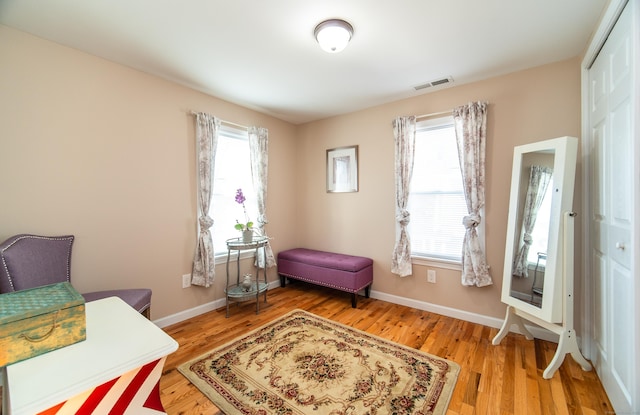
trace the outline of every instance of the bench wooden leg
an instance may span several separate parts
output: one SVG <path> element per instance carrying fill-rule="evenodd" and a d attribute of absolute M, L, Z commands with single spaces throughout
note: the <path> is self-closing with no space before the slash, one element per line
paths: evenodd
<path fill-rule="evenodd" d="M 283 289 L 285 287 L 286 281 L 286 277 L 283 275 L 279 275 L 280 279 L 280 285 Z"/>
<path fill-rule="evenodd" d="M 351 296 L 352 304 L 352 308 L 357 308 L 357 293 L 352 293 Z"/>
<path fill-rule="evenodd" d="M 370 297 L 370 287 L 372 286 L 368 285 L 369 286 L 365 287 L 365 297 L 368 298 Z"/>

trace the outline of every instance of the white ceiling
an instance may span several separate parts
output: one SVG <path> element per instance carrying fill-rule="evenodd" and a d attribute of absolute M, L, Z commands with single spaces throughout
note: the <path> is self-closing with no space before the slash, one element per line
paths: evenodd
<path fill-rule="evenodd" d="M 585 48 L 609 0 L 179 0 L 0 0 L 0 23 L 178 83 L 296 124 L 349 112 L 437 90 L 443 86 L 414 91 L 414 87 L 436 79 L 452 77 L 456 85 L 578 56 Z M 343 18 L 353 25 L 355 33 L 349 46 L 340 54 L 329 54 L 321 50 L 313 37 L 314 26 L 329 18 Z"/>

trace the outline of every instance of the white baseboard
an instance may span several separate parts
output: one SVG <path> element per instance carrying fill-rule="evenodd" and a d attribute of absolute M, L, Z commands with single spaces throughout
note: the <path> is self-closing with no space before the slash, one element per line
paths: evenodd
<path fill-rule="evenodd" d="M 459 319 L 496 328 L 502 327 L 503 320 L 493 317 L 485 316 L 456 309 L 398 296 L 388 294 L 375 291 L 370 291 L 371 298 L 377 299 L 400 305 L 402 305 Z M 224 307 L 226 303 L 225 298 L 221 298 L 211 302 L 159 319 L 153 321 L 158 327 L 163 328 L 183 321 L 190 318 Z M 557 343 L 558 341 L 558 335 L 538 326 L 534 326 L 526 325 L 532 334 L 537 338 Z M 276 280 L 269 283 L 268 289 L 276 288 L 280 286 L 280 281 Z M 516 327 L 515 333 L 521 334 Z"/>
<path fill-rule="evenodd" d="M 371 297 L 373 298 L 430 312 L 462 320 L 495 328 L 501 328 L 504 320 L 498 318 L 486 316 L 461 310 L 402 297 L 374 291 L 371 291 Z M 548 330 L 536 325 L 524 324 L 535 338 L 557 343 L 559 339 L 558 335 Z M 516 327 L 512 327 L 510 331 L 515 333 L 522 334 Z M 505 314 L 506 312 L 506 304 L 505 306 Z"/>
<path fill-rule="evenodd" d="M 217 299 L 211 302 L 164 317 L 153 321 L 158 327 L 163 328 L 171 325 L 176 324 L 188 319 L 226 306 L 226 298 L 224 298 Z M 268 289 L 272 289 L 280 286 L 280 280 L 269 282 Z"/>

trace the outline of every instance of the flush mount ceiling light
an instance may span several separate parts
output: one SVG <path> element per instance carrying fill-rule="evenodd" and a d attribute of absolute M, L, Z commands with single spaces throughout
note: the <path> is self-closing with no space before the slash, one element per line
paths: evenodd
<path fill-rule="evenodd" d="M 353 35 L 353 27 L 346 21 L 338 19 L 331 19 L 322 22 L 315 27 L 314 34 L 315 37 L 322 49 L 329 53 L 337 53 L 343 50 L 347 45 Z"/>

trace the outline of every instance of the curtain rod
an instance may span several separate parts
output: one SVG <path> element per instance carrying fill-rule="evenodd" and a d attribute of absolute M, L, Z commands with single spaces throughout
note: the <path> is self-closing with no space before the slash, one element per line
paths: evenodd
<path fill-rule="evenodd" d="M 450 109 L 452 110 L 437 112 L 428 114 L 420 115 L 415 116 L 416 120 L 418 119 L 435 117 L 440 116 L 449 115 L 453 115 L 453 113 L 454 109 Z M 489 105 L 489 101 L 478 101 L 488 105 Z"/>
<path fill-rule="evenodd" d="M 219 120 L 221 124 L 231 125 L 229 126 L 231 126 L 240 128 L 248 131 L 249 127 L 235 123 L 228 121 L 220 119 Z M 196 115 L 199 113 L 195 111 L 193 111 L 188 112 L 192 115 Z"/>
<path fill-rule="evenodd" d="M 453 111 L 454 110 L 449 110 L 447 111 L 436 112 L 434 113 L 426 114 L 415 116 L 416 120 L 426 118 L 430 118 L 440 116 L 448 115 L 452 115 Z"/>

